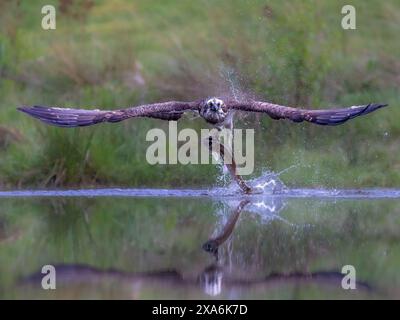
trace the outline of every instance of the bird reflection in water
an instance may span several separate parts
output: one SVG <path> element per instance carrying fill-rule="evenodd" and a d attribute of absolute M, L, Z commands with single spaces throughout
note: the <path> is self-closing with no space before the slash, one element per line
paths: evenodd
<path fill-rule="evenodd" d="M 224 295 L 229 297 L 239 290 L 263 289 L 267 291 L 286 284 L 297 284 L 302 283 L 306 284 L 329 285 L 337 289 L 341 289 L 341 282 L 344 275 L 339 271 L 296 272 L 290 273 L 272 273 L 266 276 L 244 277 L 237 276 L 227 270 L 226 265 L 220 255 L 220 248 L 232 241 L 232 236 L 243 211 L 261 216 L 262 222 L 276 220 L 291 224 L 277 214 L 285 205 L 277 197 L 268 200 L 243 199 L 233 210 L 218 233 L 211 237 L 202 245 L 202 249 L 213 256 L 213 262 L 207 265 L 200 274 L 192 276 L 184 276 L 185 272 L 172 269 L 146 272 L 132 272 L 115 269 L 103 269 L 88 265 L 76 264 L 63 264 L 55 265 L 57 276 L 57 282 L 67 286 L 75 284 L 93 286 L 99 286 L 110 281 L 116 281 L 120 284 L 120 288 L 130 288 L 130 297 L 137 297 L 137 290 L 144 285 L 156 285 L 164 288 L 196 290 L 200 287 L 204 293 L 210 296 Z M 44 274 L 39 271 L 28 276 L 21 281 L 22 285 L 34 285 L 39 287 Z M 369 284 L 361 281 L 356 281 L 357 289 L 368 292 L 372 290 Z"/>
<path fill-rule="evenodd" d="M 218 250 L 220 246 L 230 238 L 238 220 L 241 213 L 244 208 L 250 201 L 248 200 L 242 200 L 238 206 L 234 211 L 230 217 L 228 221 L 221 232 L 215 237 L 211 238 L 202 245 L 202 247 L 205 251 L 210 253 L 214 255 L 215 259 L 218 261 L 219 259 Z"/>
<path fill-rule="evenodd" d="M 269 201 L 261 200 L 251 202 L 248 198 L 240 201 L 240 202 L 227 219 L 227 221 L 216 235 L 207 240 L 202 246 L 203 250 L 213 255 L 216 261 L 204 269 L 204 272 L 200 275 L 199 279 L 205 293 L 212 296 L 215 296 L 220 294 L 222 290 L 222 281 L 224 273 L 224 264 L 221 262 L 219 248 L 227 241 L 231 248 L 233 244 L 228 242 L 232 241 L 232 235 L 241 214 L 243 210 L 247 207 L 252 211 L 260 215 L 264 221 L 268 221 L 276 219 L 283 220 L 276 214 L 285 206 L 281 201 L 277 202 L 274 198 L 270 198 Z"/>
<path fill-rule="evenodd" d="M 211 253 L 215 258 L 217 263 L 213 263 L 205 269 L 203 273 L 200 277 L 200 282 L 206 294 L 213 296 L 217 295 L 221 293 L 223 273 L 223 268 L 218 264 L 219 258 L 219 247 L 230 238 L 236 225 L 240 215 L 245 206 L 251 201 L 243 199 L 231 215 L 228 221 L 220 233 L 216 236 L 211 238 L 202 245 L 202 248 L 207 252 Z"/>
<path fill-rule="evenodd" d="M 227 274 L 225 264 L 221 262 L 220 251 L 220 247 L 226 243 L 229 245 L 232 240 L 232 235 L 239 220 L 239 218 L 243 210 L 247 209 L 250 213 L 254 213 L 261 217 L 262 222 L 267 223 L 273 220 L 281 221 L 291 226 L 299 227 L 293 224 L 279 216 L 279 212 L 284 208 L 285 204 L 278 199 L 274 198 L 251 201 L 247 199 L 241 201 L 231 214 L 221 229 L 216 235 L 209 238 L 202 246 L 203 250 L 211 254 L 216 260 L 204 269 L 203 273 L 199 277 L 199 281 L 204 291 L 207 295 L 214 296 L 220 295 L 224 284 L 227 288 L 236 287 L 256 287 L 260 286 L 271 287 L 282 284 L 289 283 L 296 283 L 300 282 L 305 283 L 328 284 L 341 288 L 341 282 L 344 275 L 338 271 L 320 271 L 307 273 L 297 272 L 286 274 L 274 273 L 264 278 L 258 279 L 235 279 L 230 276 L 229 279 L 224 279 L 224 275 Z M 361 281 L 357 281 L 357 288 L 362 290 L 371 291 L 370 285 Z"/>

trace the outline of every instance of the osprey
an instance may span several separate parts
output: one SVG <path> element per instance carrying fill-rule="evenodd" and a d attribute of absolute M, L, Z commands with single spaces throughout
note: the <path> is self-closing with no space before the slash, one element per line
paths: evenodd
<path fill-rule="evenodd" d="M 188 102 L 172 101 L 143 105 L 115 110 L 99 110 L 77 109 L 41 106 L 22 106 L 17 109 L 48 124 L 63 127 L 79 127 L 92 125 L 105 122 L 116 123 L 131 118 L 145 117 L 173 121 L 179 120 L 186 111 L 196 112 L 208 123 L 219 129 L 230 125 L 232 128 L 232 115 L 234 111 L 240 111 L 264 113 L 276 120 L 287 119 L 297 123 L 305 121 L 316 124 L 332 126 L 342 124 L 350 119 L 370 113 L 388 105 L 375 103 L 336 109 L 324 109 L 316 110 L 296 108 L 266 102 L 247 99 L 240 101 L 214 97 L 201 100 Z M 227 168 L 242 190 L 247 193 L 251 191 L 242 178 L 236 174 L 236 165 L 234 162 Z M 221 154 L 225 152 L 224 146 L 221 146 Z M 211 145 L 212 136 L 209 141 Z"/>
<path fill-rule="evenodd" d="M 124 109 L 114 110 L 105 110 L 93 109 L 95 110 L 65 108 L 41 106 L 21 107 L 17 109 L 48 124 L 63 127 L 75 127 L 88 126 L 104 122 L 119 122 L 130 118 L 145 117 L 154 118 L 171 121 L 171 120 L 178 121 L 185 111 L 191 111 L 198 112 L 203 119 L 207 122 L 218 127 L 224 124 L 228 118 L 229 113 L 236 110 L 241 111 L 265 113 L 273 119 L 287 119 L 296 122 L 306 121 L 320 125 L 338 125 L 356 117 L 370 113 L 380 108 L 387 106 L 387 104 L 373 104 L 354 106 L 347 108 L 313 110 L 294 108 L 275 104 L 267 102 L 248 100 L 242 102 L 234 101 L 225 101 L 219 98 L 214 97 L 208 99 L 189 102 L 173 101 L 143 105 Z"/>

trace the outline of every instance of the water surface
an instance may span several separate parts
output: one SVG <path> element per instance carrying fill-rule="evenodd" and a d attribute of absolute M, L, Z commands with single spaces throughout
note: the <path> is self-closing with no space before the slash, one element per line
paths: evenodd
<path fill-rule="evenodd" d="M 0 192 L 0 298 L 115 298 L 138 299 L 161 298 L 295 299 L 314 298 L 400 298 L 400 203 L 399 192 L 395 190 L 289 190 L 276 195 L 254 195 L 246 197 L 205 190 L 100 189 L 96 190 L 22 191 Z M 44 290 L 41 286 L 41 268 L 48 263 L 56 267 L 56 290 Z M 355 266 L 357 283 L 355 290 L 344 290 L 341 285 L 343 277 L 342 268 L 346 265 Z"/>

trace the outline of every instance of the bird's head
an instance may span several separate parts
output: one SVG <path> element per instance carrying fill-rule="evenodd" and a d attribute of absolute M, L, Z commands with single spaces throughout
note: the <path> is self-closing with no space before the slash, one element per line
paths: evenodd
<path fill-rule="evenodd" d="M 223 100 L 219 99 L 220 98 L 212 97 L 214 98 L 205 99 L 200 108 L 200 115 L 208 122 L 213 124 L 217 124 L 222 122 L 226 119 L 227 113 L 226 106 Z"/>

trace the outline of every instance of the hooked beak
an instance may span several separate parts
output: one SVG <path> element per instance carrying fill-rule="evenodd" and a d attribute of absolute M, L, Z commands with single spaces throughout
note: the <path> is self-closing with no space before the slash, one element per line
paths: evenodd
<path fill-rule="evenodd" d="M 212 104 L 210 108 L 212 112 L 213 111 L 215 112 L 218 111 L 218 107 L 214 104 Z"/>

